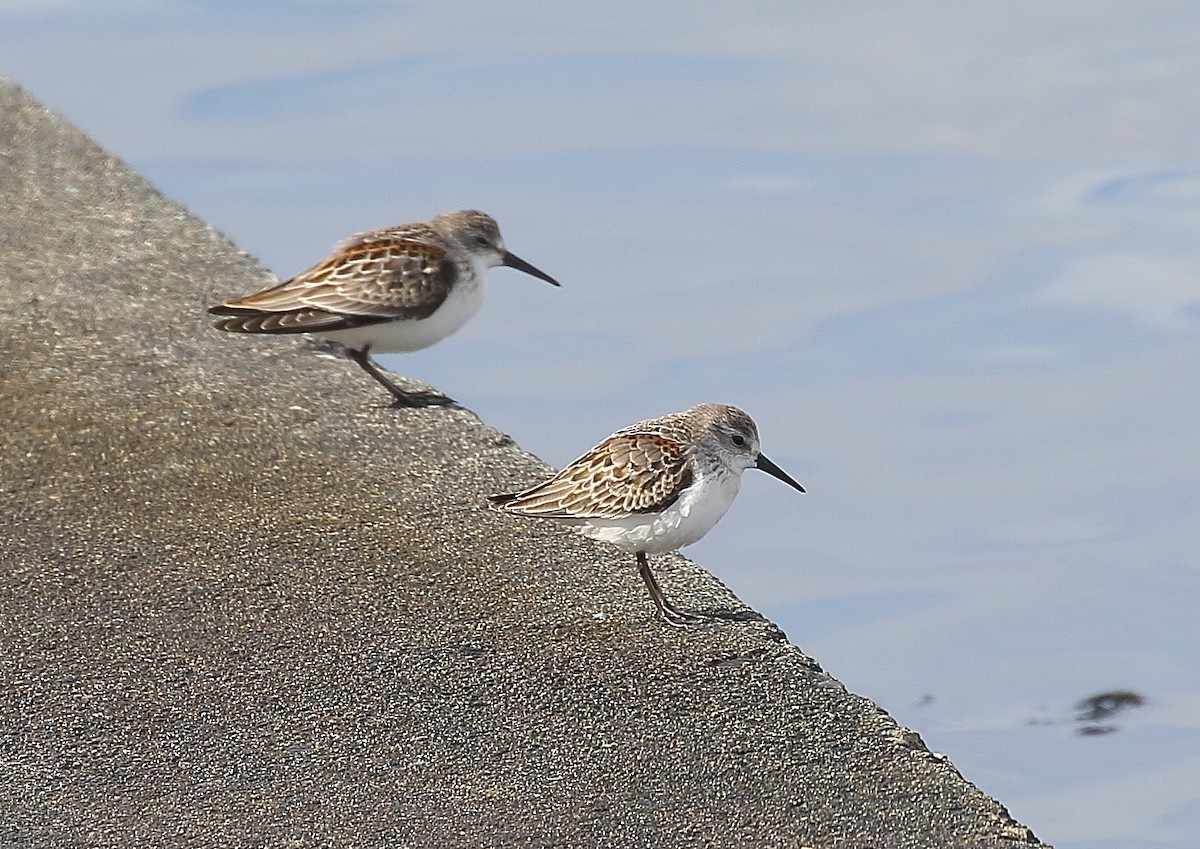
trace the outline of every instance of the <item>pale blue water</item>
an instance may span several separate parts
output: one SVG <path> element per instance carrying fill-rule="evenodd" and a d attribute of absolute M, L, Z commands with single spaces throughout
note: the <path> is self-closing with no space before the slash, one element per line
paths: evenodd
<path fill-rule="evenodd" d="M 804 496 L 751 472 L 730 516 L 690 552 L 854 690 L 875 699 L 1060 849 L 1200 846 L 1200 450 L 1200 17 L 1192 3 L 1097 4 L 795 3 L 526 4 L 470 2 L 31 2 L 0 2 L 0 68 L 284 276 L 303 269 L 348 233 L 473 205 L 496 215 L 512 250 L 562 280 L 562 291 L 498 269 L 484 310 L 462 333 L 428 351 L 384 362 L 433 383 L 559 465 L 624 423 L 710 399 L 738 403 L 758 419 L 766 453 L 810 489 Z M 1147 704 L 1115 718 L 1118 732 L 1081 737 L 1072 705 L 1095 692 L 1123 688 L 1143 694 Z"/>

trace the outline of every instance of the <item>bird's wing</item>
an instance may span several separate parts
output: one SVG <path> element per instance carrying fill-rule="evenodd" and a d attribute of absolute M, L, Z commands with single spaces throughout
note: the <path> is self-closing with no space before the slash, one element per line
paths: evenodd
<path fill-rule="evenodd" d="M 497 509 L 517 514 L 547 518 L 619 518 L 662 510 L 674 503 L 693 478 L 692 462 L 679 442 L 657 433 L 637 432 L 620 432 L 609 437 L 547 481 L 522 492 L 491 497 L 490 501 Z"/>
<path fill-rule="evenodd" d="M 458 275 L 456 265 L 441 247 L 409 236 L 402 231 L 376 231 L 343 242 L 330 257 L 287 281 L 245 297 L 228 300 L 208 311 L 215 315 L 259 321 L 259 332 L 302 332 L 339 329 L 384 321 L 426 318 L 443 303 Z"/>

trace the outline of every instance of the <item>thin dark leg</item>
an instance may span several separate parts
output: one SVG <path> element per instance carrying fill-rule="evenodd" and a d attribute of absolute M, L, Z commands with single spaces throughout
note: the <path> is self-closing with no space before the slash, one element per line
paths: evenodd
<path fill-rule="evenodd" d="M 690 624 L 705 621 L 703 617 L 681 611 L 676 608 L 669 603 L 653 575 L 650 569 L 647 557 L 644 552 L 638 551 L 636 555 L 640 574 L 648 589 L 651 597 L 661 616 L 666 623 L 674 627 L 686 627 Z"/>
<path fill-rule="evenodd" d="M 454 403 L 451 399 L 439 394 L 426 392 L 411 393 L 403 390 L 385 376 L 369 358 L 370 345 L 360 350 L 346 346 L 348 356 L 391 393 L 394 399 L 394 406 L 411 407 L 440 406 Z"/>

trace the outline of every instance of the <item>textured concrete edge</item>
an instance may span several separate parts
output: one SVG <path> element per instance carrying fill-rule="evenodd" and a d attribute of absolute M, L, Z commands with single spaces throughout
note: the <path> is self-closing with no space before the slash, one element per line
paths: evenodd
<path fill-rule="evenodd" d="M 685 569 L 688 593 L 695 592 L 706 599 L 711 598 L 714 583 L 719 588 L 719 583 L 699 567 L 693 567 L 689 561 L 680 561 L 689 564 Z M 247 255 L 231 243 L 210 226 L 201 222 L 196 222 L 203 225 L 208 234 L 208 238 L 221 242 L 220 249 L 226 248 L 239 256 L 233 263 L 249 267 L 249 262 L 242 262 Z M 506 458 L 528 467 L 539 465 L 532 456 L 511 445 L 496 448 Z M 896 733 L 903 737 L 902 742 L 906 747 L 922 751 L 925 747 L 916 734 L 906 729 L 898 729 Z M 482 430 L 477 430 L 473 435 L 468 432 L 463 436 L 473 442 L 481 443 L 493 438 L 495 432 L 485 424 L 479 423 Z M 52 112 L 39 106 L 47 115 L 51 115 L 66 130 L 73 134 L 76 144 L 91 143 L 84 134 L 80 133 Z M 458 419 L 458 426 L 475 431 L 477 419 L 466 410 Z M 773 642 L 781 646 L 784 639 L 780 633 L 771 633 L 769 628 L 759 638 L 766 637 L 768 642 Z M 274 356 L 281 356 L 268 344 L 252 344 L 255 349 Z M 134 171 L 113 159 L 114 167 L 124 168 L 131 177 L 145 183 Z M 1004 823 L 1002 816 L 1001 823 L 1004 829 L 1022 830 L 1025 828 L 1014 822 Z M 181 215 L 189 215 L 185 209 L 170 199 L 164 199 L 169 204 L 177 208 Z M 1024 830 L 1024 838 L 1019 838 L 1013 833 L 1013 838 L 1031 840 L 1033 835 Z M 163 196 L 145 184 L 145 191 L 154 193 L 159 197 Z M 357 374 L 348 379 L 356 381 L 361 378 Z M 271 411 L 267 416 L 278 415 Z M 941 756 L 930 756 L 936 758 Z"/>

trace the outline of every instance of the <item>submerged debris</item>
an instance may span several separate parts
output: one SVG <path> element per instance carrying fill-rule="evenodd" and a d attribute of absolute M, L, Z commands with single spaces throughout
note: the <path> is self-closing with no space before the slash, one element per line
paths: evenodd
<path fill-rule="evenodd" d="M 1131 690 L 1117 689 L 1098 693 L 1081 700 L 1075 704 L 1076 715 L 1074 720 L 1080 724 L 1077 730 L 1079 734 L 1088 736 L 1108 734 L 1119 729 L 1116 724 L 1105 722 L 1125 710 L 1142 706 L 1145 701 L 1143 695 Z"/>

